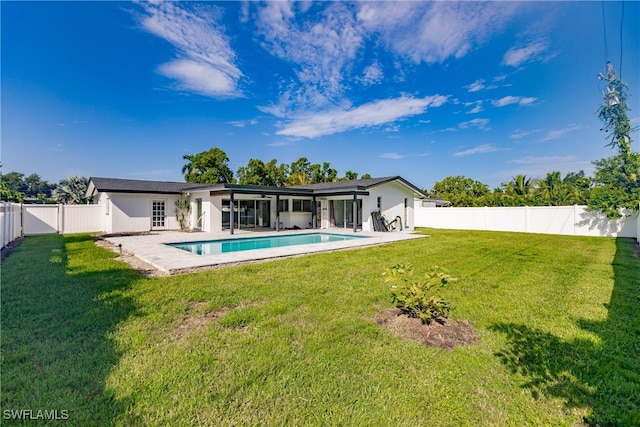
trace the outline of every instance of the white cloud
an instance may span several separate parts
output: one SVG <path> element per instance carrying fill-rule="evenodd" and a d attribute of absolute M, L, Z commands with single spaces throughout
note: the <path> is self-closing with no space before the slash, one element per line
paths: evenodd
<path fill-rule="evenodd" d="M 415 98 L 404 96 L 393 99 L 380 100 L 365 104 L 355 108 L 343 109 L 334 109 L 316 113 L 310 112 L 295 117 L 276 133 L 280 135 L 313 138 L 365 127 L 377 126 L 390 123 L 408 117 L 422 114 L 430 107 L 438 107 L 446 102 L 447 96 L 435 95 L 422 98 Z"/>
<path fill-rule="evenodd" d="M 470 127 L 476 127 L 480 129 L 485 130 L 486 129 L 486 125 L 489 123 L 489 119 L 485 119 L 477 118 L 469 121 L 463 122 L 459 124 L 459 128 L 464 129 L 466 129 Z"/>
<path fill-rule="evenodd" d="M 567 127 L 562 129 L 552 130 L 548 131 L 546 135 L 542 138 L 541 137 L 541 141 L 547 141 L 557 139 L 564 137 L 567 133 L 580 129 L 581 129 L 581 126 L 577 125 L 571 125 Z"/>
<path fill-rule="evenodd" d="M 468 111 L 467 114 L 476 114 L 481 112 L 484 111 L 483 102 L 482 100 L 464 104 L 468 107 L 473 105 L 473 108 Z"/>
<path fill-rule="evenodd" d="M 508 161 L 508 163 L 520 164 L 525 165 L 546 165 L 563 164 L 575 161 L 576 157 L 574 156 L 539 156 L 537 157 L 533 156 L 525 157 Z"/>
<path fill-rule="evenodd" d="M 483 144 L 467 150 L 461 151 L 454 153 L 454 156 L 458 157 L 471 155 L 478 154 L 493 152 L 499 150 L 491 144 Z"/>
<path fill-rule="evenodd" d="M 238 87 L 238 82 L 242 75 L 235 63 L 236 57 L 223 30 L 216 22 L 210 10 L 201 8 L 190 10 L 183 3 L 173 2 L 141 2 L 144 13 L 140 15 L 140 23 L 143 29 L 171 43 L 177 50 L 176 58 L 158 68 L 158 72 L 177 81 L 177 89 L 217 98 L 240 97 L 242 93 Z"/>
<path fill-rule="evenodd" d="M 330 3 L 322 12 L 305 14 L 309 6 L 301 3 L 277 2 L 268 2 L 258 7 L 258 18 L 256 22 L 258 32 L 263 38 L 263 46 L 269 53 L 293 64 L 297 81 L 287 87 L 281 95 L 278 110 L 282 113 L 300 108 L 306 109 L 329 106 L 341 98 L 344 88 L 345 70 L 351 63 L 363 41 L 362 29 L 357 23 L 349 5 L 342 3 Z"/>
<path fill-rule="evenodd" d="M 232 126 L 236 127 L 243 128 L 250 125 L 255 125 L 258 123 L 258 119 L 250 119 L 252 120 L 236 121 L 231 121 L 226 123 Z"/>
<path fill-rule="evenodd" d="M 522 47 L 511 47 L 505 54 L 503 60 L 503 64 L 508 66 L 517 67 L 526 62 L 541 59 L 542 53 L 546 51 L 548 48 L 547 44 L 542 42 L 536 41 Z"/>
<path fill-rule="evenodd" d="M 376 62 L 365 68 L 362 77 L 358 79 L 365 85 L 370 85 L 377 84 L 381 82 L 383 78 L 383 73 L 380 63 Z"/>
<path fill-rule="evenodd" d="M 484 80 L 479 79 L 481 80 L 477 80 L 469 85 L 463 87 L 469 91 L 467 92 L 476 92 L 481 90 L 485 88 L 484 81 Z"/>
<path fill-rule="evenodd" d="M 384 153 L 379 156 L 380 158 L 397 160 L 405 158 L 407 156 L 399 154 L 395 152 L 387 152 L 389 153 Z"/>
<path fill-rule="evenodd" d="M 508 105 L 514 104 L 525 105 L 529 105 L 535 102 L 538 99 L 534 97 L 506 96 L 504 97 L 493 101 L 492 100 L 492 104 L 497 107 L 502 107 Z"/>
<path fill-rule="evenodd" d="M 495 33 L 500 31 L 520 6 L 517 2 L 359 2 L 358 19 L 366 29 L 380 35 L 381 40 L 397 53 L 410 58 L 415 62 L 438 63 L 451 58 L 460 58 L 486 41 Z"/>
<path fill-rule="evenodd" d="M 525 137 L 531 134 L 532 132 L 533 131 L 515 130 L 509 137 L 509 138 L 514 139 L 520 139 Z"/>

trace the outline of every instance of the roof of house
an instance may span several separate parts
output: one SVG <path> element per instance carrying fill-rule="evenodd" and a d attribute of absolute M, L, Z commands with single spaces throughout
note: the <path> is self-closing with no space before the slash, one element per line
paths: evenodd
<path fill-rule="evenodd" d="M 295 186 L 291 188 L 301 188 L 313 190 L 315 192 L 342 190 L 356 188 L 364 190 L 392 181 L 398 181 L 419 195 L 424 197 L 424 192 L 400 176 L 390 176 L 388 177 L 374 178 L 360 179 L 345 181 L 319 183 Z"/>
<path fill-rule="evenodd" d="M 278 187 L 251 185 L 230 184 L 226 183 L 218 184 L 207 184 L 161 181 L 152 181 L 94 177 L 90 177 L 87 193 L 88 198 L 99 192 L 134 193 L 161 194 L 180 194 L 191 191 L 202 190 L 214 192 L 230 192 L 250 194 L 257 194 L 314 196 L 323 195 L 368 194 L 367 190 L 372 187 L 396 180 L 420 196 L 424 196 L 424 192 L 398 175 L 393 177 L 374 178 L 311 184 L 287 187 Z"/>
<path fill-rule="evenodd" d="M 91 177 L 89 183 L 87 190 L 87 196 L 89 197 L 94 195 L 98 192 L 140 193 L 165 194 L 180 194 L 187 191 L 193 191 L 197 189 L 206 189 L 212 186 L 209 184 L 199 184 L 180 182 L 135 180 L 127 179 Z"/>

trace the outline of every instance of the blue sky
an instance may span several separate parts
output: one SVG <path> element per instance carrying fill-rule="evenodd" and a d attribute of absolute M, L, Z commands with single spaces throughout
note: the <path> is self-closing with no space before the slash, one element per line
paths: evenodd
<path fill-rule="evenodd" d="M 464 175 L 495 187 L 519 173 L 538 178 L 553 170 L 593 172 L 591 161 L 613 154 L 596 114 L 604 84 L 596 78 L 609 59 L 629 86 L 629 105 L 635 127 L 640 116 L 640 3 L 631 2 L 571 2 L 264 2 L 1 2 L 1 172 L 37 173 L 52 183 L 73 175 L 182 181 L 183 156 L 218 146 L 228 154 L 233 171 L 253 158 L 290 163 L 305 156 L 313 163 L 329 162 L 342 176 L 347 170 L 379 176 L 400 175 L 426 190 L 447 176 Z M 632 133 L 633 149 L 639 150 L 638 131 Z"/>

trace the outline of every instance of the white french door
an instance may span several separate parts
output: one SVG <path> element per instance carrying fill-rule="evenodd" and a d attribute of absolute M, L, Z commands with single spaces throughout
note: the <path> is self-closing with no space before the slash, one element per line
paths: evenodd
<path fill-rule="evenodd" d="M 152 206 L 151 229 L 164 229 L 165 227 L 166 210 L 165 209 L 165 200 L 152 200 Z"/>

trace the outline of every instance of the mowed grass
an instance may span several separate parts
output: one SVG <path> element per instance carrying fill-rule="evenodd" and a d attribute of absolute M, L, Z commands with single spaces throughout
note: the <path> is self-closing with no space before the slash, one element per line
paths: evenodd
<path fill-rule="evenodd" d="M 68 410 L 68 420 L 55 421 L 55 425 L 219 425 L 479 426 L 486 425 L 640 425 L 640 259 L 635 255 L 632 240 L 468 231 L 421 230 L 433 237 L 364 249 L 314 255 L 163 278 L 142 278 L 108 251 L 94 246 L 89 235 L 30 237 L 2 265 L 2 409 Z M 381 276 L 383 267 L 410 262 L 416 272 L 425 272 L 437 264 L 459 279 L 442 293 L 454 306 L 453 317 L 471 321 L 481 338 L 478 343 L 447 351 L 401 340 L 374 322 L 375 314 L 391 305 L 390 289 Z M 4 417 L 2 424 L 17 423 Z"/>

